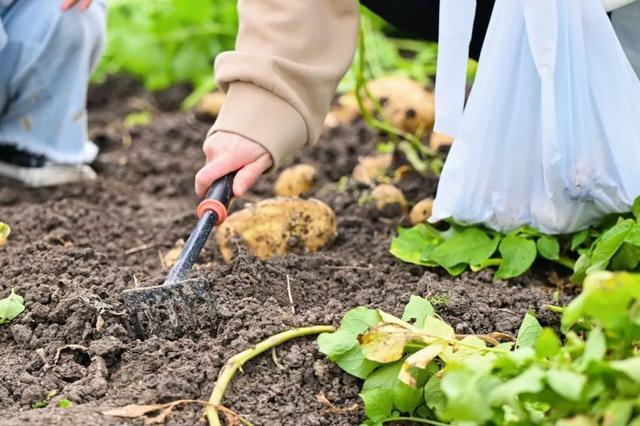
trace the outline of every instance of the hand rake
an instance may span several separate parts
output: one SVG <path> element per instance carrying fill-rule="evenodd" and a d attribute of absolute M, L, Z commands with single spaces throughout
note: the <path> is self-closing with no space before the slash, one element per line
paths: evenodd
<path fill-rule="evenodd" d="M 162 285 L 129 289 L 122 292 L 122 297 L 126 308 L 130 315 L 135 332 L 140 337 L 147 335 L 167 335 L 180 337 L 190 331 L 212 326 L 215 321 L 216 311 L 211 287 L 206 279 L 187 279 L 189 272 L 196 261 L 214 226 L 221 224 L 227 218 L 227 210 L 232 197 L 232 186 L 235 172 L 223 177 L 213 183 L 197 208 L 198 222 L 184 246 L 182 252 Z"/>

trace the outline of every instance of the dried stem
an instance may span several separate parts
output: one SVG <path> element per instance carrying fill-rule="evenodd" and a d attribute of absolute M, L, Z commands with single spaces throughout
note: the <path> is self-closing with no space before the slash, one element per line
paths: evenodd
<path fill-rule="evenodd" d="M 206 415 L 210 426 L 221 426 L 218 409 L 224 396 L 225 391 L 235 372 L 242 367 L 245 363 L 266 351 L 292 339 L 317 334 L 334 332 L 336 327 L 325 325 L 297 328 L 272 336 L 253 347 L 235 355 L 226 362 L 219 374 L 218 379 L 209 399 L 209 404 L 206 409 Z"/>

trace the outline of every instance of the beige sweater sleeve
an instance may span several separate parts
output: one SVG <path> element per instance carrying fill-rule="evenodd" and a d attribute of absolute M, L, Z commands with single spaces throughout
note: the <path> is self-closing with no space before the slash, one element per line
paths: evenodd
<path fill-rule="evenodd" d="M 220 88 L 227 93 L 223 107 L 210 133 L 220 130 L 236 133 L 260 143 L 271 153 L 276 167 L 299 148 L 317 141 L 337 85 L 349 66 L 356 46 L 358 19 L 358 8 L 356 0 L 239 0 L 238 5 L 240 26 L 235 51 L 221 53 L 215 60 L 215 76 Z"/>

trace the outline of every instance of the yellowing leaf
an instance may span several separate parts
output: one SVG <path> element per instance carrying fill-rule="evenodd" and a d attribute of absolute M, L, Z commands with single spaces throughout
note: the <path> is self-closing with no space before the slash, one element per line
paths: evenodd
<path fill-rule="evenodd" d="M 364 355 L 367 359 L 381 363 L 387 363 L 395 361 L 403 357 L 405 346 L 417 336 L 405 328 L 396 324 L 390 324 L 386 323 L 373 328 L 359 337 L 360 346 Z"/>
<path fill-rule="evenodd" d="M 424 327 L 425 332 L 432 336 L 443 339 L 455 339 L 455 331 L 450 325 L 446 323 L 442 320 L 435 316 L 430 316 L 425 319 L 423 329 Z"/>
<path fill-rule="evenodd" d="M 137 418 L 153 412 L 161 410 L 169 405 L 167 404 L 154 404 L 144 405 L 130 404 L 125 406 L 103 411 L 103 414 L 109 416 L 129 418 Z"/>
<path fill-rule="evenodd" d="M 442 345 L 435 344 L 426 347 L 411 355 L 404 362 L 398 376 L 399 380 L 412 387 L 416 387 L 417 382 L 415 377 L 411 372 L 412 369 L 425 369 L 429 363 L 431 363 L 444 349 Z"/>

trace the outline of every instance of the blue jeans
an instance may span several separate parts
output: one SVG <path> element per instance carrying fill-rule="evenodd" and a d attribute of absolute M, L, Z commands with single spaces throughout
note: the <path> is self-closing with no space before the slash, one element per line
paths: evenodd
<path fill-rule="evenodd" d="M 64 13 L 60 11 L 61 0 L 0 0 L 0 143 L 8 143 L 35 154 L 41 154 L 53 161 L 61 163 L 90 163 L 97 154 L 97 147 L 87 139 L 86 95 L 89 78 L 102 53 L 105 39 L 106 0 L 95 0 L 87 12 L 81 12 L 77 6 Z"/>

